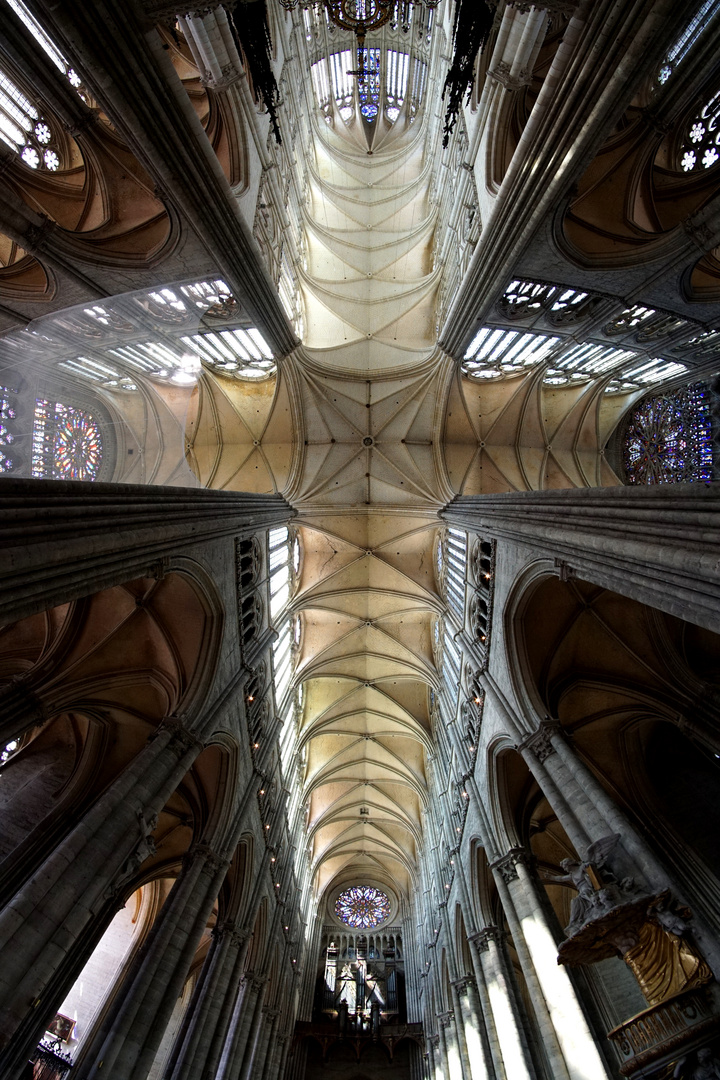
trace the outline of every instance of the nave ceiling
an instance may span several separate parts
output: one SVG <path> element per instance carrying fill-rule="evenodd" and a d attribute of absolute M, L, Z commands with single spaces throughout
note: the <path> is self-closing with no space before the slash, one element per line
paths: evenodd
<path fill-rule="evenodd" d="M 33 226 L 40 211 L 84 249 L 91 240 L 121 264 L 136 244 L 137 291 L 152 282 L 163 301 L 120 292 L 100 271 L 64 296 L 66 309 L 6 338 L 2 353 L 9 368 L 21 359 L 31 377 L 77 386 L 78 341 L 91 363 L 115 365 L 116 376 L 93 383 L 117 435 L 118 482 L 199 484 L 228 491 L 282 492 L 292 503 L 303 555 L 289 611 L 297 621 L 296 683 L 304 688 L 298 748 L 303 758 L 308 847 L 319 891 L 364 873 L 408 893 L 415 882 L 433 740 L 430 691 L 438 685 L 435 627 L 444 610 L 437 567 L 438 511 L 456 495 L 618 484 L 603 450 L 616 424 L 644 387 L 608 395 L 606 377 L 550 386 L 543 366 L 514 369 L 495 379 L 462 374 L 462 355 L 445 332 L 474 252 L 482 253 L 495 208 L 507 201 L 511 161 L 560 44 L 567 19 L 507 7 L 498 16 L 496 69 L 506 76 L 487 78 L 472 100 L 479 120 L 472 140 L 462 122 L 446 156 L 441 157 L 441 56 L 448 47 L 449 14 L 441 4 L 434 32 L 408 46 L 409 84 L 419 71 L 429 87 L 425 100 L 406 98 L 392 124 L 383 111 L 370 132 L 351 87 L 352 117 L 330 91 L 320 109 L 308 67 L 324 62 L 332 47 L 324 30 L 303 35 L 299 12 L 294 17 L 299 50 L 281 84 L 289 104 L 283 150 L 258 138 L 251 170 L 243 126 L 252 107 L 245 82 L 221 83 L 200 71 L 188 42 L 160 35 L 180 88 L 223 173 L 212 198 L 231 200 L 257 260 L 282 288 L 294 281 L 295 347 L 276 348 L 279 303 L 263 325 L 251 280 L 243 288 L 197 245 L 199 221 L 166 211 L 161 178 L 112 125 L 113 106 L 72 151 L 61 214 L 48 175 L 23 186 L 17 162 L 8 174 Z M 603 158 L 588 170 L 560 227 L 548 215 L 525 256 L 527 275 L 552 268 L 567 286 L 592 277 L 558 256 L 558 231 L 593 248 L 602 194 L 644 153 L 636 126 L 612 138 Z M 264 332 L 277 364 L 244 379 L 202 359 L 183 369 L 192 335 L 254 329 Z M 120 354 L 156 336 L 184 379 L 154 368 L 131 378 Z M 481 313 L 488 316 L 509 280 L 504 263 L 469 318 L 462 316 L 452 331 L 464 347 Z M 91 171 L 103 156 L 127 173 L 108 199 Z M 204 307 L 184 291 L 201 277 L 228 281 Z M 638 249 L 638 235 L 617 212 L 610 225 Z M 674 228 L 654 194 L 656 233 Z M 291 16 L 277 15 L 278 38 L 290 41 Z M 381 49 L 400 49 L 405 38 L 386 31 Z M 23 258 L 17 244 L 3 273 L 17 273 Z M 512 82 L 527 60 L 527 81 Z M 704 203 L 702 192 L 686 204 L 693 210 Z M 625 301 L 615 296 L 608 307 L 620 312 Z M 297 223 L 288 207 L 298 192 Z M 37 258 L 23 269 L 38 276 Z M 206 30 L 220 22 L 209 12 Z M 192 18 L 181 25 L 192 38 Z M 591 279 L 607 289 L 607 277 Z"/>

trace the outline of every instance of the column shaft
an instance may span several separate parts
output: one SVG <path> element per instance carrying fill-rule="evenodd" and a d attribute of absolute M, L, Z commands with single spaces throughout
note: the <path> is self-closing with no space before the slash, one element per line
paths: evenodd
<path fill-rule="evenodd" d="M 154 738 L 130 763 L 72 831 L 21 888 L 0 915 L 0 1015 L 5 1045 L 23 1018 L 30 1002 L 42 1004 L 44 990 L 58 969 L 65 963 L 93 918 L 93 914 L 150 852 L 145 836 L 151 830 L 154 814 L 159 812 L 200 751 L 201 744 L 185 731 L 160 728 Z M 52 1010 L 52 1001 L 44 1005 Z"/>

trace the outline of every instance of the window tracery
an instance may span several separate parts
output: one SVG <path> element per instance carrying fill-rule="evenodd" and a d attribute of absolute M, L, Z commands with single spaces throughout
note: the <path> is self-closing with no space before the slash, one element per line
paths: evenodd
<path fill-rule="evenodd" d="M 707 27 L 710 22 L 720 10 L 720 0 L 704 0 L 694 17 L 666 55 L 658 71 L 657 78 L 658 84 L 664 85 L 684 60 Z"/>
<path fill-rule="evenodd" d="M 409 54 L 388 48 L 386 58 L 385 111 L 389 120 L 394 123 L 398 117 L 405 99 L 409 66 Z"/>
<path fill-rule="evenodd" d="M 93 416 L 84 409 L 39 397 L 35 405 L 32 444 L 31 473 L 34 478 L 46 477 L 56 479 L 93 481 L 97 479 L 102 461 L 103 446 L 99 425 Z"/>
<path fill-rule="evenodd" d="M 390 917 L 390 901 L 388 895 L 373 886 L 358 885 L 343 891 L 337 898 L 334 910 L 337 917 L 345 924 L 355 929 L 370 929 L 378 926 Z"/>
<path fill-rule="evenodd" d="M 17 424 L 17 389 L 10 386 L 0 386 L 0 474 L 11 472 L 17 465 L 17 456 L 14 452 L 14 444 L 18 435 Z"/>
<path fill-rule="evenodd" d="M 673 392 L 646 399 L 635 407 L 626 422 L 622 444 L 622 459 L 627 484 L 646 484 L 711 481 L 713 477 L 712 426 L 709 387 L 702 382 Z"/>
<path fill-rule="evenodd" d="M 720 159 L 720 90 L 712 96 L 688 124 L 677 155 L 677 167 L 683 172 L 688 173 L 710 168 Z"/>
<path fill-rule="evenodd" d="M 53 125 L 3 71 L 0 71 L 0 137 L 31 169 L 52 172 L 58 171 L 63 166 L 61 145 Z"/>
<path fill-rule="evenodd" d="M 0 752 L 0 764 L 4 764 L 19 748 L 19 740 L 12 740 L 6 744 Z"/>
<path fill-rule="evenodd" d="M 583 291 L 559 285 L 523 279 L 514 279 L 497 302 L 498 311 L 506 318 L 513 320 L 519 320 L 545 314 L 553 324 L 564 324 L 576 322 L 590 314 L 592 308 L 600 298 Z"/>
<path fill-rule="evenodd" d="M 361 114 L 366 121 L 371 122 L 375 120 L 378 114 L 380 93 L 380 48 L 365 48 L 358 51 L 358 61 L 362 60 L 360 69 L 364 71 L 364 75 L 358 78 L 358 97 Z"/>
<path fill-rule="evenodd" d="M 476 379 L 501 379 L 515 376 L 530 368 L 545 364 L 544 384 L 552 386 L 579 383 L 606 376 L 621 368 L 621 377 L 610 381 L 604 389 L 606 393 L 626 392 L 669 379 L 687 371 L 685 364 L 659 357 L 648 357 L 634 350 L 588 342 L 581 342 L 535 333 L 508 330 L 492 327 L 482 327 L 467 349 L 462 367 L 463 374 Z"/>
<path fill-rule="evenodd" d="M 69 64 L 61 52 L 34 16 L 21 0 L 5 0 L 23 23 L 55 66 L 68 80 L 77 93 L 88 105 L 92 106 L 96 103 L 83 84 L 81 77 Z"/>
<path fill-rule="evenodd" d="M 465 594 L 465 581 L 467 565 L 467 536 L 463 531 L 450 527 L 447 531 L 446 544 L 446 556 L 447 562 L 444 583 L 447 602 L 451 609 L 461 618 L 464 614 Z"/>

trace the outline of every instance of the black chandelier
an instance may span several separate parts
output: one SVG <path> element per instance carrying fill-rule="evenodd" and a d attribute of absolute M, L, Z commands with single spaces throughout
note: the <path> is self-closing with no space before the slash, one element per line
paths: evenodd
<path fill-rule="evenodd" d="M 441 0 L 280 0 L 281 5 L 289 11 L 298 7 L 307 10 L 325 11 L 329 20 L 337 27 L 356 33 L 358 51 L 363 48 L 367 33 L 378 30 L 390 22 L 397 7 L 425 7 L 434 10 Z"/>

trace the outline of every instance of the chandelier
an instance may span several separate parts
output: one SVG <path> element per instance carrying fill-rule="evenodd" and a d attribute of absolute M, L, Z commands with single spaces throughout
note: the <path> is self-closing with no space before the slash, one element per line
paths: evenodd
<path fill-rule="evenodd" d="M 358 51 L 362 51 L 367 33 L 380 29 L 392 20 L 394 13 L 414 6 L 431 8 L 436 8 L 441 0 L 280 0 L 281 5 L 289 11 L 298 7 L 307 10 L 325 11 L 330 22 L 342 29 L 351 31 L 356 34 Z"/>

